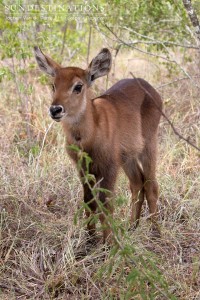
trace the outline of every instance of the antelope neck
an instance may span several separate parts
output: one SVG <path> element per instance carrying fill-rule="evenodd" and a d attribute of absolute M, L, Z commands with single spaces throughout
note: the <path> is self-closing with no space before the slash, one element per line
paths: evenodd
<path fill-rule="evenodd" d="M 81 113 L 81 114 L 78 119 L 78 120 L 71 124 L 66 121 L 68 120 L 63 120 L 63 127 L 64 129 L 67 133 L 67 135 L 70 135 L 75 142 L 82 142 L 83 140 L 87 140 L 90 138 L 91 134 L 91 129 L 93 129 L 93 126 L 90 124 L 94 122 L 94 118 L 92 112 L 92 102 L 91 100 L 87 100 L 87 103 L 85 111 Z"/>

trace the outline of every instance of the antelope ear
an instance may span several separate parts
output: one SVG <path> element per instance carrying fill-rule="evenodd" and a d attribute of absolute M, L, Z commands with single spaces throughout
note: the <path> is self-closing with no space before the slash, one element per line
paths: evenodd
<path fill-rule="evenodd" d="M 96 79 L 103 76 L 108 74 L 111 68 L 112 59 L 110 51 L 106 48 L 103 48 L 95 58 L 93 58 L 93 59 L 89 65 L 87 70 L 88 74 L 88 83 L 90 86 L 92 82 Z"/>
<path fill-rule="evenodd" d="M 39 47 L 35 46 L 34 49 L 35 57 L 39 67 L 42 71 L 53 77 L 56 75 L 56 69 L 62 68 L 61 67 L 61 66 L 52 60 L 52 59 L 45 55 L 43 53 Z"/>

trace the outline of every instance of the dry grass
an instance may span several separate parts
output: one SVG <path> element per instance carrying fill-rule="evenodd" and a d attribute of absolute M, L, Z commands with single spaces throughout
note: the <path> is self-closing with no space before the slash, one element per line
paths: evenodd
<path fill-rule="evenodd" d="M 28 117 L 31 124 L 29 136 L 27 136 L 27 125 L 24 117 L 16 100 L 16 87 L 14 82 L 4 80 L 1 85 L 0 120 L 0 299 L 124 299 L 127 290 L 126 275 L 129 265 L 119 280 L 120 267 L 115 260 L 115 271 L 109 276 L 98 274 L 100 268 L 106 266 L 111 260 L 108 252 L 103 251 L 101 241 L 95 246 L 88 247 L 87 236 L 83 224 L 83 218 L 79 219 L 78 224 L 74 225 L 74 216 L 81 205 L 82 190 L 74 167 L 69 160 L 66 154 L 63 134 L 58 124 L 53 124 L 45 138 L 45 133 L 51 122 L 46 112 L 49 104 L 50 94 L 47 87 L 40 84 L 37 80 L 38 74 L 28 73 L 27 82 L 34 84 L 33 92 L 29 95 L 31 115 Z M 168 283 L 168 289 L 180 300 L 200 300 L 199 288 L 200 284 L 199 270 L 200 244 L 200 209 L 199 200 L 200 192 L 199 153 L 176 137 L 163 118 L 160 127 L 160 155 L 158 165 L 158 178 L 160 186 L 160 224 L 162 232 L 162 239 L 152 240 L 147 219 L 148 212 L 145 206 L 140 227 L 134 232 L 130 232 L 130 237 L 138 252 L 150 251 L 155 257 L 157 265 L 163 273 Z M 184 136 L 189 137 L 197 144 L 200 138 L 199 129 L 200 122 L 199 107 L 199 88 L 193 86 L 188 79 L 162 88 L 160 92 L 165 100 L 165 110 Z M 116 188 L 117 194 L 125 196 L 122 202 L 118 197 L 116 212 L 116 217 L 121 225 L 127 226 L 129 216 L 130 196 L 127 179 L 121 174 Z M 152 62 L 145 61 L 147 72 L 139 70 L 139 75 L 159 86 L 160 82 L 159 78 L 163 78 L 162 82 L 166 82 L 165 72 L 153 62 L 155 69 L 152 75 Z M 134 61 L 127 67 L 127 61 L 130 57 L 123 56 L 119 59 L 120 65 L 116 64 L 116 75 L 112 80 L 128 76 L 129 72 L 133 71 Z M 154 299 L 163 299 L 159 295 Z M 141 299 L 137 297 L 129 299 Z"/>

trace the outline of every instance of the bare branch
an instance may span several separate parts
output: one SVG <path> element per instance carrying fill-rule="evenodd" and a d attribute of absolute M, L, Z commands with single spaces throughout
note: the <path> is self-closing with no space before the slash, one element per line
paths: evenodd
<path fill-rule="evenodd" d="M 137 48 L 128 43 L 124 41 L 120 38 L 105 24 L 103 25 L 114 35 L 118 42 L 119 42 L 124 45 L 134 49 L 142 53 L 147 54 L 151 56 L 160 58 L 161 59 L 169 62 L 174 64 L 190 79 L 192 83 L 195 87 L 200 88 L 197 84 L 193 82 L 192 78 L 188 72 L 179 64 L 176 60 L 167 58 L 161 55 L 153 53 L 143 50 L 139 48 Z M 165 49 L 166 49 L 167 53 L 169 53 L 169 51 L 166 46 L 167 45 L 162 44 Z"/>
<path fill-rule="evenodd" d="M 173 42 L 168 41 L 164 41 L 156 40 L 151 37 L 141 34 L 134 30 L 124 26 L 120 28 L 127 30 L 132 33 L 133 33 L 138 36 L 148 40 L 149 41 L 140 41 L 130 42 L 130 44 L 134 43 L 151 44 L 156 44 L 169 45 L 184 48 L 194 49 L 199 50 L 199 47 L 197 46 L 192 45 L 188 44 L 181 44 Z"/>
<path fill-rule="evenodd" d="M 64 48 L 66 39 L 66 34 L 68 23 L 68 22 L 67 20 L 63 28 L 64 34 L 63 35 L 62 46 L 60 54 L 63 55 Z"/>
<path fill-rule="evenodd" d="M 145 41 L 135 40 L 137 41 L 133 41 L 127 44 L 131 45 L 138 44 L 153 45 L 159 45 L 157 44 L 164 45 L 170 45 L 183 48 L 192 49 L 199 50 L 199 47 L 191 45 L 184 45 L 176 43 L 166 41 L 160 42 L 162 41 Z"/>
<path fill-rule="evenodd" d="M 92 31 L 92 27 L 90 24 L 89 33 L 88 45 L 87 54 L 87 66 L 89 63 L 89 58 L 90 54 L 91 42 Z"/>
<path fill-rule="evenodd" d="M 177 83 L 177 82 L 190 79 L 191 78 L 185 77 L 181 77 L 183 78 L 178 78 L 172 81 L 161 85 L 156 88 L 157 89 L 163 88 L 163 87 Z M 193 78 L 200 78 L 200 76 L 193 76 Z"/>

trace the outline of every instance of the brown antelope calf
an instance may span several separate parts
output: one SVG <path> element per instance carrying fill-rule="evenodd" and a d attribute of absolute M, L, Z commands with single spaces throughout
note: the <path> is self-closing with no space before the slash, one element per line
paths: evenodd
<path fill-rule="evenodd" d="M 35 47 L 35 56 L 40 69 L 53 77 L 53 101 L 49 111 L 53 120 L 57 121 L 61 121 L 66 137 L 67 145 L 75 144 L 88 153 L 92 160 L 89 172 L 94 175 L 101 188 L 111 191 L 113 191 L 119 168 L 121 165 L 129 179 L 133 202 L 131 220 L 137 225 L 139 220 L 143 201 L 145 194 L 147 200 L 151 216 L 155 218 L 157 209 L 158 191 L 158 185 L 155 177 L 157 144 L 157 136 L 158 126 L 161 114 L 162 104 L 161 98 L 155 89 L 143 79 L 124 79 L 119 81 L 98 98 L 92 99 L 90 95 L 90 87 L 97 78 L 108 74 L 111 67 L 111 55 L 109 50 L 105 48 L 93 59 L 86 70 L 76 67 L 62 67 L 47 56 L 37 47 Z M 90 210 L 86 209 L 86 215 L 89 219 L 91 213 L 97 212 L 97 204 L 93 198 L 91 191 L 87 184 L 83 183 L 84 195 L 84 200 L 88 205 Z M 113 205 L 105 192 L 99 192 L 99 199 L 111 214 L 113 211 Z M 77 163 L 78 159 L 77 154 L 68 148 L 67 151 L 71 158 Z M 90 233 L 95 233 L 95 224 L 89 221 L 88 227 Z M 108 226 L 103 231 L 103 235 L 104 243 L 110 232 Z M 106 225 L 106 220 L 105 213 L 100 213 L 100 220 L 102 224 Z"/>

